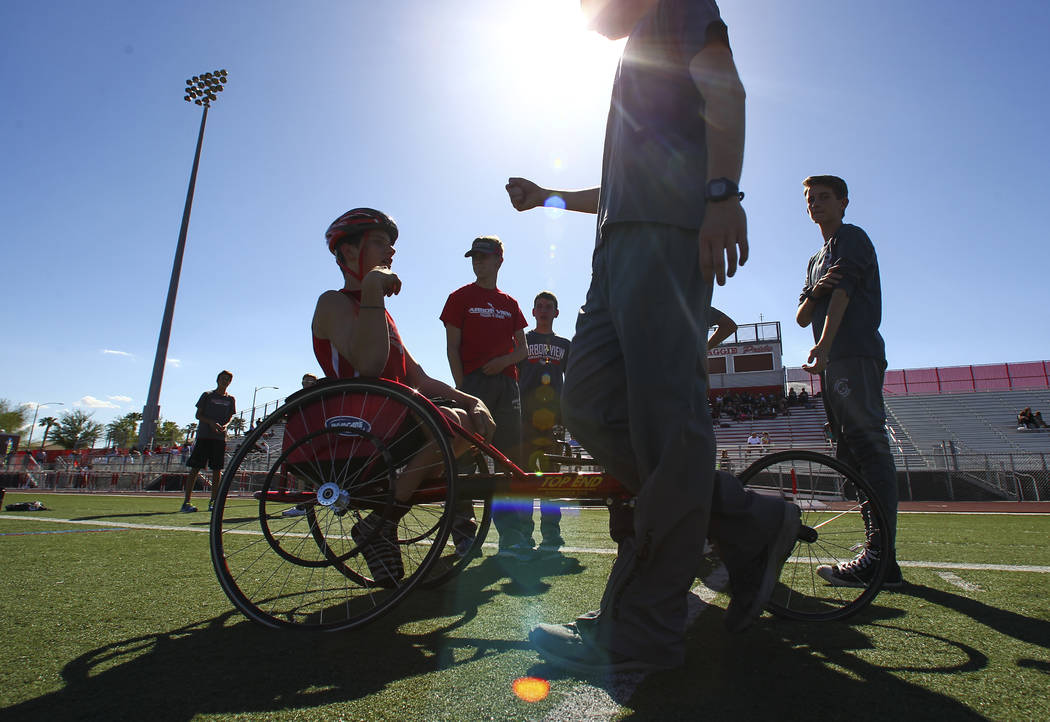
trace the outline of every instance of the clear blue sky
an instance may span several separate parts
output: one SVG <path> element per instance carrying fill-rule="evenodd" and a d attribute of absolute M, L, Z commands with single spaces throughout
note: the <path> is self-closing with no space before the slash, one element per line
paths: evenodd
<path fill-rule="evenodd" d="M 569 337 L 588 282 L 595 224 L 589 215 L 513 212 L 502 189 L 508 175 L 522 175 L 548 186 L 583 187 L 597 184 L 611 81 L 620 47 L 583 30 L 575 0 L 455 0 L 169 3 L 8 0 L 0 5 L 0 73 L 3 77 L 2 298 L 7 320 L 0 356 L 0 396 L 16 403 L 57 401 L 91 410 L 102 423 L 144 405 L 201 112 L 181 99 L 184 79 L 212 69 L 228 68 L 231 80 L 210 115 L 161 398 L 161 416 L 185 424 L 193 419 L 193 403 L 223 367 L 236 374 L 231 390 L 245 409 L 258 385 L 260 402 L 295 391 L 302 372 L 318 371 L 310 346 L 309 322 L 317 295 L 341 281 L 321 238 L 329 221 L 352 206 L 368 205 L 389 211 L 402 227 L 395 264 L 405 290 L 389 304 L 409 348 L 431 374 L 449 381 L 439 312 L 449 291 L 473 280 L 464 251 L 478 234 L 497 233 L 508 246 L 499 286 L 519 300 L 527 317 L 536 291 L 554 290 L 563 309 L 554 329 Z M 1050 4 L 1040 0 L 976 1 L 724 0 L 721 6 L 748 95 L 748 129 L 744 176 L 753 260 L 715 296 L 715 304 L 739 321 L 781 320 L 787 364 L 802 363 L 812 338 L 792 322 L 806 261 L 821 241 L 805 213 L 799 181 L 812 173 L 838 173 L 851 184 L 848 219 L 867 229 L 879 252 L 884 290 L 884 334 L 891 368 L 1047 359 L 1047 275 L 1047 83 Z"/>

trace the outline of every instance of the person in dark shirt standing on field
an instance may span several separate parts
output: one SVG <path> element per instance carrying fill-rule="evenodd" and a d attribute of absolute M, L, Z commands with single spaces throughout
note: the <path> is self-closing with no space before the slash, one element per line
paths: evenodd
<path fill-rule="evenodd" d="M 556 431 L 561 429 L 560 397 L 571 344 L 569 340 L 553 333 L 553 321 L 559 314 L 557 297 L 547 290 L 536 295 L 532 312 L 537 326 L 526 334 L 528 357 L 518 364 L 523 412 L 524 459 L 526 472 L 550 472 L 558 470 L 548 459 L 546 455 L 557 449 Z M 538 549 L 542 554 L 556 554 L 564 542 L 560 531 L 561 507 L 556 501 L 541 498 L 541 542 Z"/>
<path fill-rule="evenodd" d="M 185 484 L 184 501 L 180 511 L 184 513 L 196 512 L 197 508 L 190 504 L 191 494 L 202 468 L 206 465 L 212 470 L 212 484 L 209 511 L 213 508 L 224 464 L 226 431 L 228 424 L 236 412 L 235 398 L 226 391 L 233 377 L 231 372 L 225 370 L 218 373 L 216 389 L 203 393 L 196 404 L 196 417 L 199 423 L 195 443 L 187 463 L 190 470 Z"/>
<path fill-rule="evenodd" d="M 884 341 L 878 329 L 881 323 L 881 286 L 878 261 L 872 241 L 860 227 L 842 222 L 849 201 L 846 181 L 834 175 L 810 176 L 803 181 L 809 216 L 820 228 L 824 242 L 822 248 L 810 258 L 796 316 L 799 326 L 812 326 L 815 344 L 803 369 L 822 378 L 822 396 L 836 446 L 836 456 L 860 472 L 871 485 L 885 509 L 889 529 L 875 529 L 869 522 L 866 546 L 854 560 L 841 564 L 819 566 L 817 572 L 833 586 L 863 587 L 870 583 L 877 559 L 887 555 L 891 562 L 883 582 L 883 587 L 899 587 L 904 583 L 895 556 L 895 545 L 898 498 L 896 471 L 885 428 L 886 418 L 882 392 L 886 362 Z"/>

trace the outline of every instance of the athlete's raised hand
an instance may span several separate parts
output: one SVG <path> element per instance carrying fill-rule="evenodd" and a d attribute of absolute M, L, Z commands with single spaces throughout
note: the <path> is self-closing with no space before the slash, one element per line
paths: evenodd
<path fill-rule="evenodd" d="M 523 178 L 511 177 L 505 187 L 513 207 L 520 212 L 543 205 L 551 193 L 547 190 L 542 188 L 533 182 Z"/>
<path fill-rule="evenodd" d="M 362 297 L 366 290 L 377 290 L 384 296 L 389 296 L 396 295 L 400 292 L 402 284 L 398 276 L 388 266 L 378 266 L 369 271 L 366 275 L 362 283 Z"/>

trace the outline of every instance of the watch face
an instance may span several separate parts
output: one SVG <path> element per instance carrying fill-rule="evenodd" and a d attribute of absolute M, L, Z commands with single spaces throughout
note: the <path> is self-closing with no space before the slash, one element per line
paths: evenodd
<path fill-rule="evenodd" d="M 716 197 L 725 195 L 727 191 L 727 184 L 722 180 L 714 180 L 709 183 L 709 196 Z"/>

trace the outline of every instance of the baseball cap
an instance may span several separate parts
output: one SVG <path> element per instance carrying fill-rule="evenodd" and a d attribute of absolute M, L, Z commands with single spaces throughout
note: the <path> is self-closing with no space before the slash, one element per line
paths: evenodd
<path fill-rule="evenodd" d="M 495 254 L 502 258 L 503 256 L 503 243 L 497 236 L 483 236 L 474 239 L 470 250 L 464 254 L 464 257 L 471 257 L 474 253 Z"/>

